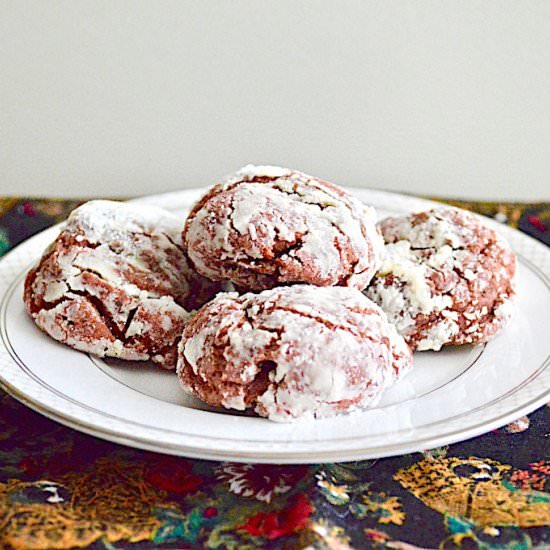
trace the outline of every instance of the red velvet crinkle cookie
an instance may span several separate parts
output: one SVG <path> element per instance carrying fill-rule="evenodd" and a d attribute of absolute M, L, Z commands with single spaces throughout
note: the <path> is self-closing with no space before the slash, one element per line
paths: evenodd
<path fill-rule="evenodd" d="M 183 237 L 187 254 L 198 272 L 213 280 L 229 280 L 243 290 L 263 290 L 285 283 L 301 282 L 324 286 L 350 286 L 361 290 L 365 288 L 379 265 L 383 243 L 375 224 L 375 212 L 339 187 L 300 172 L 278 167 L 248 165 L 224 182 L 214 186 L 193 208 L 186 223 Z"/>
<path fill-rule="evenodd" d="M 486 226 L 479 217 L 459 209 L 443 207 L 429 211 L 398 217 L 385 218 L 379 225 L 386 243 L 386 253 L 382 266 L 366 291 L 367 296 L 380 305 L 411 347 L 420 350 L 439 350 L 442 346 L 480 343 L 492 338 L 506 324 L 513 310 L 514 282 L 516 259 L 508 243 L 493 230 Z"/>
<path fill-rule="evenodd" d="M 285 422 L 303 418 L 325 417 L 375 405 L 383 391 L 412 366 L 411 352 L 379 307 L 356 289 L 340 287 L 317 287 L 309 285 L 295 285 L 267 290 L 257 294 L 220 293 L 187 323 L 179 347 L 178 374 L 185 390 L 211 405 L 239 410 L 252 409 L 271 420 Z"/>
<path fill-rule="evenodd" d="M 189 268 L 182 250 L 181 224 L 178 218 L 158 208 L 132 205 L 108 201 L 91 201 L 73 211 L 58 237 L 46 251 L 41 259 L 26 277 L 24 298 L 27 310 L 37 325 L 51 337 L 73 348 L 100 356 L 107 356 L 130 360 L 152 360 L 167 368 L 175 368 L 177 343 L 189 314 L 187 310 L 201 305 L 219 289 L 217 285 L 201 277 Z"/>

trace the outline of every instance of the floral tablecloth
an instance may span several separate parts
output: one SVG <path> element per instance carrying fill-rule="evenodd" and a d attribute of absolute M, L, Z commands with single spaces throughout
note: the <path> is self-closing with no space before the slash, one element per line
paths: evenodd
<path fill-rule="evenodd" d="M 459 444 L 393 458 L 351 463 L 290 466 L 220 463 L 171 457 L 132 449 L 87 436 L 46 419 L 0 392 L 0 548 L 92 548 L 97 549 L 148 548 L 307 548 L 330 549 L 365 548 L 460 548 L 507 549 L 550 548 L 550 410 L 547 406 L 501 429 Z M 0 199 L 0 255 L 36 232 L 64 218 L 80 201 Z M 509 223 L 550 244 L 550 204 L 506 204 L 450 202 Z"/>

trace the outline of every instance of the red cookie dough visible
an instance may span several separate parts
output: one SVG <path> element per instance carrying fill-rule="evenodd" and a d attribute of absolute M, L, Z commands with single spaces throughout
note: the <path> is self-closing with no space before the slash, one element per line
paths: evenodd
<path fill-rule="evenodd" d="M 380 309 L 358 290 L 344 287 L 317 287 L 309 285 L 296 285 L 267 290 L 257 294 L 220 293 L 187 323 L 179 347 L 178 374 L 185 390 L 211 405 L 240 410 L 251 408 L 261 415 L 275 421 L 290 421 L 301 418 L 325 417 L 375 405 L 383 391 L 412 366 L 411 352 Z"/>
<path fill-rule="evenodd" d="M 262 290 L 282 284 L 299 282 L 325 286 L 350 286 L 361 290 L 365 288 L 377 269 L 383 244 L 375 225 L 375 212 L 339 187 L 300 172 L 271 166 L 246 166 L 224 182 L 214 186 L 193 208 L 186 222 L 183 238 L 187 254 L 198 272 L 213 280 L 229 280 L 243 290 Z"/>
<path fill-rule="evenodd" d="M 180 221 L 175 216 L 158 208 L 105 201 L 91 201 L 73 211 L 58 237 L 46 251 L 36 266 L 26 276 L 24 296 L 26 309 L 38 326 L 53 338 L 76 349 L 97 355 L 132 360 L 152 360 L 167 368 L 175 368 L 177 343 L 189 314 L 186 309 L 199 307 L 219 289 L 218 285 L 199 276 L 188 265 L 182 249 Z"/>
<path fill-rule="evenodd" d="M 367 296 L 380 305 L 411 347 L 420 350 L 439 350 L 442 346 L 481 343 L 495 336 L 512 315 L 516 258 L 507 242 L 492 229 L 486 226 L 479 217 L 459 209 L 443 207 L 429 211 L 398 217 L 387 218 L 379 224 L 386 243 L 386 253 L 382 266 L 366 291 Z"/>

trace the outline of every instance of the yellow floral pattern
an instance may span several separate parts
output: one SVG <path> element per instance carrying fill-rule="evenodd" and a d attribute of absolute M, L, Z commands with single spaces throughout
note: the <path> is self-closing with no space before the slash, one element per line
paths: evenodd
<path fill-rule="evenodd" d="M 398 471 L 393 478 L 398 481 L 415 496 L 427 505 L 441 513 L 469 519 L 479 526 L 513 525 L 520 527 L 542 526 L 550 524 L 550 500 L 538 498 L 531 492 L 510 488 L 503 483 L 503 476 L 511 470 L 511 466 L 502 464 L 494 460 L 471 457 L 464 459 L 455 457 L 436 460 L 423 460 L 406 469 Z"/>

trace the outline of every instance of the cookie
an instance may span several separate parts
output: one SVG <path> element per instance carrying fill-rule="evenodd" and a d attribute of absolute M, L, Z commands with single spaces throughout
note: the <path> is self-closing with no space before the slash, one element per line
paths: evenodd
<path fill-rule="evenodd" d="M 326 417 L 375 405 L 383 391 L 412 366 L 411 352 L 379 307 L 356 289 L 341 287 L 317 287 L 310 285 L 294 285 L 270 289 L 257 294 L 220 293 L 200 310 L 186 325 L 180 344 L 177 371 L 185 391 L 212 405 L 238 410 L 253 409 L 260 415 L 275 421 L 285 422 L 306 418 Z"/>
<path fill-rule="evenodd" d="M 348 286 L 362 290 L 366 287 L 379 265 L 383 242 L 376 228 L 374 211 L 337 186 L 300 172 L 279 167 L 250 165 L 245 167 L 224 182 L 214 186 L 193 208 L 186 222 L 183 238 L 187 255 L 198 272 L 213 280 L 222 281 L 229 280 L 242 290 L 263 290 L 283 284 L 302 282 L 322 286 Z"/>
<path fill-rule="evenodd" d="M 367 296 L 379 304 L 411 347 L 418 350 L 438 350 L 443 346 L 481 343 L 495 336 L 509 320 L 513 309 L 514 279 L 516 268 L 516 258 L 507 242 L 492 229 L 486 226 L 479 217 L 459 209 L 444 207 L 405 216 L 385 218 L 379 225 L 386 244 L 384 263 L 366 291 Z"/>
<path fill-rule="evenodd" d="M 91 201 L 73 211 L 59 235 L 26 277 L 24 295 L 26 308 L 36 324 L 51 337 L 73 348 L 100 356 L 116 357 L 129 360 L 152 360 L 167 368 L 175 368 L 177 343 L 189 314 L 188 310 L 199 306 L 215 294 L 219 286 L 197 275 L 188 265 L 182 249 L 181 224 L 178 218 L 163 210 L 148 206 L 140 206 L 108 201 Z"/>

